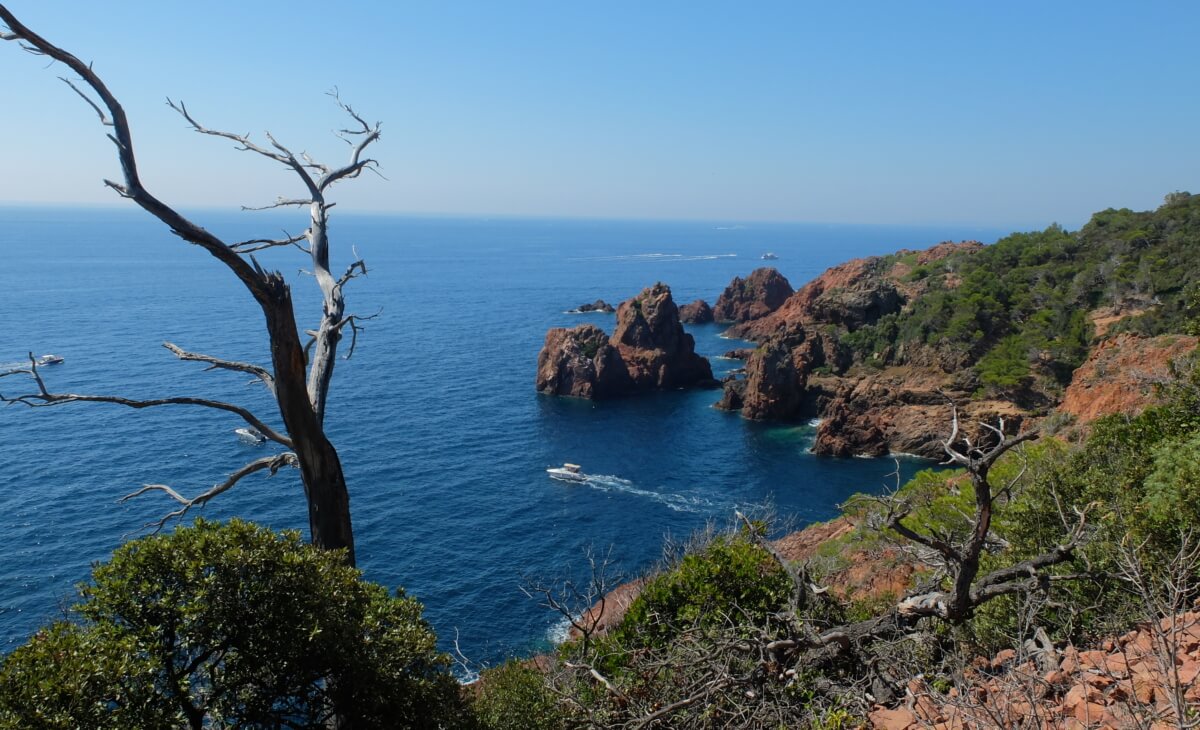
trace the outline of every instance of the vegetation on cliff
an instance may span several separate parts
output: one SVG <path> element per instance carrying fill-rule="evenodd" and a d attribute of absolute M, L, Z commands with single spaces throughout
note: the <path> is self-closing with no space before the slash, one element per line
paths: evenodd
<path fill-rule="evenodd" d="M 842 337 L 858 361 L 906 362 L 906 353 L 923 346 L 937 350 L 941 363 L 972 363 L 982 388 L 1008 392 L 1028 386 L 1059 393 L 1086 357 L 1094 331 L 1087 314 L 1103 307 L 1130 315 L 1115 324 L 1113 331 L 1130 331 L 1151 335 L 1183 331 L 1190 295 L 1200 281 L 1200 260 L 1193 254 L 1200 243 L 1200 196 L 1175 192 L 1155 211 L 1108 210 L 1098 213 L 1078 232 L 1068 232 L 1056 224 L 1041 232 L 1013 234 L 978 251 L 958 253 L 911 269 L 905 279 L 925 283 L 927 288 L 903 308 Z"/>

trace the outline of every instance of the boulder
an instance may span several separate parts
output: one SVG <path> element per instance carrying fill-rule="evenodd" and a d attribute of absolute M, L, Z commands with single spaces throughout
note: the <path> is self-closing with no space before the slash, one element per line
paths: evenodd
<path fill-rule="evenodd" d="M 775 311 L 793 294 L 793 289 L 788 280 L 772 267 L 764 267 L 756 270 L 745 279 L 736 276 L 722 293 L 713 309 L 713 314 L 716 321 L 741 323 L 759 319 Z"/>
<path fill-rule="evenodd" d="M 690 303 L 679 307 L 679 317 L 681 322 L 691 324 L 702 324 L 711 323 L 715 320 L 712 308 L 703 299 L 698 299 Z"/>

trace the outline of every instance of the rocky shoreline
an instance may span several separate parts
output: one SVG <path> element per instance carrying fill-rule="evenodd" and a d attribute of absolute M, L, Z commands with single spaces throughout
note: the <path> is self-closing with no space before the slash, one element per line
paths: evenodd
<path fill-rule="evenodd" d="M 964 425 L 1004 418 L 1011 426 L 1048 418 L 1082 427 L 1107 413 L 1136 411 L 1154 400 L 1153 383 L 1166 376 L 1172 360 L 1195 345 L 1195 338 L 1178 335 L 1146 337 L 1128 333 L 1111 336 L 1106 330 L 1125 316 L 1140 315 L 1145 309 L 1106 307 L 1091 314 L 1098 340 L 1065 388 L 998 393 L 981 389 L 973 363 L 959 351 L 928 344 L 903 346 L 900 351 L 862 352 L 847 345 L 857 331 L 905 310 L 928 292 L 957 288 L 956 263 L 984 249 L 978 241 L 943 242 L 921 251 L 902 250 L 890 256 L 855 259 L 829 269 L 797 290 L 774 267 L 760 267 L 744 278 L 735 277 L 710 307 L 703 299 L 677 308 L 667 285 L 658 282 L 616 308 L 616 326 L 611 337 L 595 325 L 550 329 L 538 359 L 537 390 L 545 394 L 601 399 L 665 389 L 721 386 L 723 394 L 715 406 L 753 420 L 789 422 L 820 419 L 813 452 L 827 457 L 882 456 L 896 452 L 938 459 L 954 403 Z M 681 323 L 729 323 L 728 336 L 754 342 L 756 347 L 732 349 L 723 356 L 743 360 L 745 365 L 716 384 L 708 361 L 695 353 L 694 342 Z M 603 301 L 573 311 L 605 311 Z M 940 261 L 937 274 L 917 276 Z"/>

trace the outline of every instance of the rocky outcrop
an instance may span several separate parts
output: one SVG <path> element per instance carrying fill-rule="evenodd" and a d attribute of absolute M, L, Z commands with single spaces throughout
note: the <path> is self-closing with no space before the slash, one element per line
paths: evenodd
<path fill-rule="evenodd" d="M 920 368 L 897 366 L 856 378 L 815 377 L 810 385 L 806 403 L 821 417 L 813 447 L 815 453 L 833 456 L 880 456 L 892 453 L 912 454 L 929 458 L 943 457 L 942 444 L 950 429 L 951 413 L 947 397 L 958 403 L 961 424 L 993 423 L 1002 415 L 1011 428 L 1016 428 L 1029 414 L 1009 401 L 974 398 L 950 375 Z"/>
<path fill-rule="evenodd" d="M 722 293 L 713 308 L 713 313 L 716 321 L 741 323 L 759 319 L 778 309 L 793 293 L 793 289 L 788 280 L 772 267 L 764 267 L 756 270 L 745 279 L 736 276 Z"/>
<path fill-rule="evenodd" d="M 1037 718 L 1037 728 L 1187 728 L 1189 719 L 1179 717 L 1181 712 L 1189 714 L 1200 702 L 1200 614 L 1190 610 L 1140 625 L 1125 634 L 1099 642 L 1095 648 L 1057 647 L 1047 641 L 1027 641 L 1020 654 L 1014 649 L 1006 649 L 991 658 L 977 657 L 963 672 L 955 687 L 936 689 L 922 676 L 909 680 L 899 706 L 892 708 L 878 706 L 868 715 L 869 726 L 877 730 L 916 730 L 927 728 L 1027 727 L 1031 718 Z"/>
<path fill-rule="evenodd" d="M 691 324 L 705 324 L 714 322 L 714 316 L 713 311 L 706 301 L 699 299 L 679 307 L 679 317 L 681 322 Z"/>
<path fill-rule="evenodd" d="M 599 299 L 592 303 L 586 303 L 581 305 L 574 309 L 568 311 L 568 313 L 588 313 L 592 312 L 611 313 L 615 312 L 615 308 L 612 305 L 601 299 Z"/>
<path fill-rule="evenodd" d="M 611 337 L 593 325 L 581 325 L 571 329 L 557 328 L 550 330 L 538 358 L 536 388 L 542 393 L 596 399 L 614 397 L 647 390 L 716 385 L 708 361 L 695 353 L 693 338 L 684 331 L 668 286 L 658 283 L 617 307 L 617 326 Z"/>
<path fill-rule="evenodd" d="M 911 297 L 921 294 L 931 283 L 910 276 L 914 268 L 936 262 L 952 255 L 979 251 L 983 245 L 971 241 L 959 243 L 943 242 L 923 251 L 901 251 L 891 256 L 859 258 L 829 269 L 793 293 L 775 312 L 731 326 L 728 334 L 760 343 L 757 352 L 747 360 L 745 380 L 727 381 L 720 407 L 739 408 L 745 418 L 781 421 L 814 416 L 822 419 L 813 449 L 818 453 L 841 456 L 902 452 L 938 457 L 949 417 L 944 392 L 969 401 L 975 389 L 962 352 L 942 352 L 933 343 L 910 347 L 908 352 L 876 352 L 857 364 L 851 349 L 841 343 L 844 336 L 903 309 Z M 976 414 L 1000 413 L 1020 417 L 1024 411 L 1001 401 L 973 401 L 969 408 Z M 940 286 L 951 286 L 952 267 L 945 267 Z"/>
<path fill-rule="evenodd" d="M 758 420 L 784 420 L 792 418 L 799 414 L 808 372 L 803 362 L 798 368 L 791 349 L 781 341 L 772 341 L 761 346 L 752 353 L 746 362 L 747 375 L 742 396 L 742 412 L 745 417 Z"/>
<path fill-rule="evenodd" d="M 1177 335 L 1165 335 L 1149 338 L 1131 334 L 1121 334 L 1103 341 L 1094 348 L 1085 362 L 1075 371 L 1058 410 L 1075 417 L 1077 424 L 1085 425 L 1103 416 L 1116 413 L 1137 413 L 1158 400 L 1155 386 L 1170 377 L 1170 364 L 1196 349 L 1198 341 L 1196 337 Z"/>
<path fill-rule="evenodd" d="M 746 361 L 755 350 L 751 348 L 739 348 L 727 351 L 721 356 L 725 358 Z"/>
<path fill-rule="evenodd" d="M 539 354 L 536 386 L 539 391 L 548 394 L 594 399 L 619 395 L 632 389 L 632 381 L 617 348 L 610 344 L 608 334 L 594 325 L 584 324 L 570 329 L 562 328 L 551 329 L 547 334 L 544 346 Z"/>

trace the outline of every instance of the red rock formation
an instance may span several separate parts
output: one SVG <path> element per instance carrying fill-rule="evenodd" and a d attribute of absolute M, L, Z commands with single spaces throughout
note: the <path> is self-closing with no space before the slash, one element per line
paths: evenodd
<path fill-rule="evenodd" d="M 585 324 L 570 329 L 552 328 L 547 334 L 544 346 L 539 354 L 536 384 L 538 390 L 546 394 L 591 398 L 601 398 L 624 393 L 633 386 L 617 348 L 610 345 L 608 336 L 595 325 Z"/>
<path fill-rule="evenodd" d="M 798 367 L 789 348 L 781 341 L 770 341 L 754 351 L 746 362 L 747 375 L 744 392 L 741 396 L 743 416 L 753 419 L 786 420 L 797 416 L 801 407 L 807 376 L 807 368 Z"/>
<path fill-rule="evenodd" d="M 1024 656 L 1009 648 L 990 660 L 981 657 L 963 673 L 963 684 L 943 692 L 930 686 L 922 677 L 909 681 L 903 702 L 896 708 L 877 707 L 868 715 L 871 728 L 882 729 L 1020 727 L 1037 717 L 1037 728 L 1166 728 L 1188 727 L 1188 718 L 1179 718 L 1180 710 L 1190 715 L 1200 700 L 1200 613 L 1187 612 L 1161 619 L 1157 625 L 1143 624 L 1123 635 L 1100 643 L 1099 648 L 1081 651 L 1074 646 L 1041 648 L 1034 657 Z"/>
<path fill-rule="evenodd" d="M 1195 337 L 1176 335 L 1164 335 L 1148 338 L 1132 334 L 1121 334 L 1102 342 L 1094 348 L 1083 365 L 1077 369 L 1059 407 L 1059 411 L 1075 416 L 1079 424 L 1087 424 L 1102 416 L 1117 413 L 1137 413 L 1156 401 L 1155 384 L 1163 382 L 1168 377 L 1171 362 L 1194 350 L 1198 341 Z"/>
<path fill-rule="evenodd" d="M 719 297 L 713 309 L 715 320 L 721 322 L 746 322 L 764 317 L 779 308 L 793 293 L 793 289 L 788 281 L 775 268 L 763 267 L 754 271 L 744 280 L 736 276 Z"/>
<path fill-rule="evenodd" d="M 694 353 L 694 339 L 684 331 L 668 287 L 659 283 L 620 305 L 617 311 L 617 326 L 611 338 L 594 325 L 581 325 L 571 329 L 557 328 L 550 330 L 538 358 L 537 389 L 542 393 L 589 398 L 607 398 L 645 390 L 715 385 L 708 360 Z"/>
<path fill-rule="evenodd" d="M 704 324 L 714 322 L 714 316 L 712 308 L 703 299 L 697 299 L 691 303 L 679 307 L 679 317 L 681 322 L 691 324 Z"/>

